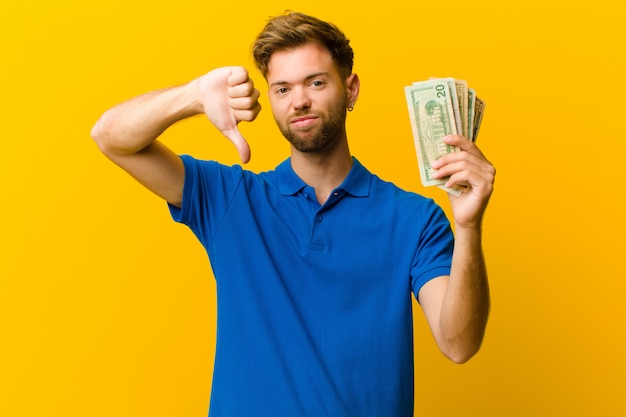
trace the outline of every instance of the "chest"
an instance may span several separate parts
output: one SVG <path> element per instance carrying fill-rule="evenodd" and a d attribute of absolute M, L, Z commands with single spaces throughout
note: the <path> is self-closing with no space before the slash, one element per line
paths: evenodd
<path fill-rule="evenodd" d="M 218 264 L 230 270 L 242 267 L 241 274 L 286 277 L 307 288 L 314 286 L 323 292 L 352 288 L 388 290 L 409 291 L 409 277 L 419 235 L 416 231 L 416 222 L 410 220 L 410 215 L 397 210 L 370 197 L 356 197 L 339 193 L 330 197 L 322 207 L 305 190 L 298 195 L 288 196 L 248 193 L 232 202 L 238 207 L 225 216 L 213 242 L 212 261 L 215 270 Z"/>

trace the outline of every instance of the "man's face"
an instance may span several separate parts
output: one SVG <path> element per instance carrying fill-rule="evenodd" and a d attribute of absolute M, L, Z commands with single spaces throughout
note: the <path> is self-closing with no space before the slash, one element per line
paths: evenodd
<path fill-rule="evenodd" d="M 308 44 L 294 50 L 280 51 L 273 54 L 268 64 L 267 80 L 269 88 L 269 97 L 274 117 L 281 132 L 294 148 L 301 152 L 320 152 L 333 149 L 335 145 L 345 138 L 346 109 L 348 105 L 348 91 L 337 70 L 328 51 L 324 48 L 315 44 Z"/>

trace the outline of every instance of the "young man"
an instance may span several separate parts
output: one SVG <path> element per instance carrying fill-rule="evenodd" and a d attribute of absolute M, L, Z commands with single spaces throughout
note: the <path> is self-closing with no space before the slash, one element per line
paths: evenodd
<path fill-rule="evenodd" d="M 242 169 L 174 154 L 156 138 L 176 121 L 203 113 L 236 146 L 244 163 L 251 157 L 248 145 L 237 129 L 238 121 L 253 121 L 260 110 L 257 92 L 244 67 L 219 68 L 187 84 L 142 95 L 105 112 L 91 133 L 101 150 L 114 162 L 168 202 L 174 219 L 189 226 L 208 251 L 217 284 L 218 330 L 210 416 L 413 416 L 413 355 L 411 292 L 418 298 L 440 350 L 454 362 L 464 363 L 480 349 L 489 311 L 489 290 L 481 248 L 481 221 L 493 188 L 495 170 L 473 143 L 460 136 L 449 137 L 447 142 L 463 149 L 434 163 L 441 177 L 450 176 L 448 187 L 463 181 L 471 187 L 461 197 L 450 196 L 454 216 L 456 239 L 442 210 L 429 199 L 401 190 L 371 174 L 350 153 L 345 126 L 346 114 L 357 102 L 360 80 L 352 71 L 353 54 L 345 35 L 333 25 L 303 14 L 289 13 L 270 20 L 252 47 L 255 62 L 267 81 L 270 104 L 277 124 L 290 145 L 291 156 L 272 171 L 256 174 Z"/>

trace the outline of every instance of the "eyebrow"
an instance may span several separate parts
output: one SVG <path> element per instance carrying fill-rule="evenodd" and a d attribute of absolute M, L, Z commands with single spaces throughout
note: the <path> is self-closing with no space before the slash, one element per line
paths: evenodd
<path fill-rule="evenodd" d="M 311 74 L 304 78 L 304 81 L 308 81 L 314 78 L 316 78 L 322 76 L 329 76 L 330 73 L 325 71 L 321 71 L 323 72 L 319 72 Z M 286 85 L 290 84 L 289 82 L 285 81 L 276 81 L 271 83 L 269 86 L 272 87 L 282 85 Z"/>

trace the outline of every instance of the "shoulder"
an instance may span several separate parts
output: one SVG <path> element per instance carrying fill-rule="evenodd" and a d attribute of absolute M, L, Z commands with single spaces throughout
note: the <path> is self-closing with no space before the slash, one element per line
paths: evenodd
<path fill-rule="evenodd" d="M 228 165 L 212 160 L 207 160 L 199 159 L 189 155 L 181 155 L 180 157 L 185 167 L 186 176 L 194 180 L 204 182 L 233 182 L 237 182 L 243 180 L 251 180 L 260 179 L 262 175 L 246 169 L 239 165 Z"/>
<path fill-rule="evenodd" d="M 256 172 L 244 168 L 240 165 L 227 165 L 214 160 L 204 160 L 188 155 L 180 155 L 185 167 L 185 183 L 191 186 L 194 184 L 204 187 L 224 186 L 229 187 L 237 186 L 243 184 L 246 189 L 253 189 L 259 187 L 264 188 L 268 187 L 275 188 L 282 188 L 281 184 L 291 184 L 297 181 L 290 177 L 298 178 L 293 174 L 290 175 L 287 171 L 288 163 L 283 163 L 274 169 L 260 172 Z"/>
<path fill-rule="evenodd" d="M 371 174 L 371 192 L 373 197 L 380 199 L 384 199 L 393 203 L 393 204 L 403 208 L 429 208 L 440 207 L 432 198 L 426 197 L 416 192 L 407 190 L 400 187 L 394 183 L 383 179 L 375 174 Z"/>
<path fill-rule="evenodd" d="M 207 171 L 239 173 L 243 171 L 240 165 L 235 165 L 229 166 L 213 160 L 209 160 L 199 159 L 190 155 L 181 155 L 180 157 L 184 164 L 187 171 L 188 170 Z"/>
<path fill-rule="evenodd" d="M 432 198 L 426 197 L 416 192 L 403 189 L 392 182 L 384 180 L 375 174 L 371 174 L 370 200 L 376 208 L 379 213 L 385 213 L 393 218 L 394 223 L 403 225 L 402 227 L 421 229 L 436 224 L 440 224 L 445 227 L 449 226 L 449 221 L 443 209 Z"/>

